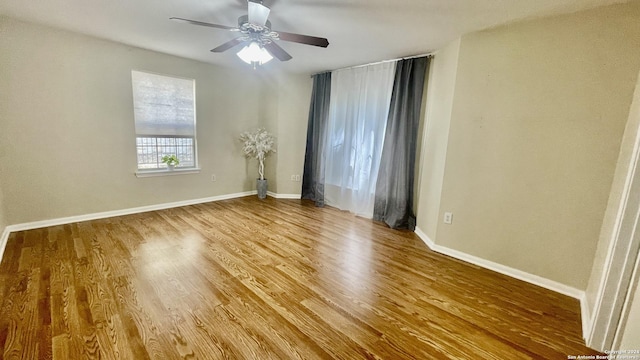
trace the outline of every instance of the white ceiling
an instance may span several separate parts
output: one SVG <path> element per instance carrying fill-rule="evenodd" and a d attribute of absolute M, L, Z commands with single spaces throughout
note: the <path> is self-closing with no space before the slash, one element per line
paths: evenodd
<path fill-rule="evenodd" d="M 523 19 L 573 12 L 598 6 L 627 2 L 626 0 L 264 0 L 264 4 L 271 8 L 270 20 L 274 30 L 278 30 L 328 38 L 330 45 L 327 49 L 280 41 L 280 45 L 294 57 L 288 62 L 271 61 L 265 68 L 298 73 L 312 73 L 395 58 L 432 52 L 463 34 Z M 0 14 L 31 22 L 40 23 L 126 44 L 214 64 L 229 66 L 246 67 L 235 55 L 235 50 L 212 54 L 209 50 L 235 37 L 233 32 L 170 21 L 172 16 L 231 26 L 236 26 L 238 16 L 246 14 L 247 0 L 0 0 Z"/>

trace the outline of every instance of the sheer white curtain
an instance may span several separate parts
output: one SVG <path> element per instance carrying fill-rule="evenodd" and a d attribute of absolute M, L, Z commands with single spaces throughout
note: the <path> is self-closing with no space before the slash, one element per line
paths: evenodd
<path fill-rule="evenodd" d="M 370 218 L 373 216 L 374 197 L 386 124 L 392 92 L 395 70 L 395 61 L 372 65 L 334 71 L 332 75 L 330 105 L 325 151 L 325 200 L 327 204 Z"/>

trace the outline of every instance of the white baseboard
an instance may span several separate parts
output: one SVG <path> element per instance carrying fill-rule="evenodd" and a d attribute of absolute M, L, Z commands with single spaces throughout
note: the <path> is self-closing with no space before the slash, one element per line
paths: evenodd
<path fill-rule="evenodd" d="M 416 227 L 414 231 L 417 236 L 427 245 L 429 249 L 435 251 L 435 243 L 418 227 Z"/>
<path fill-rule="evenodd" d="M 415 233 L 431 250 L 475 265 L 506 275 L 550 290 L 579 300 L 581 307 L 583 335 L 588 333 L 585 330 L 590 324 L 589 314 L 587 308 L 585 292 L 567 285 L 545 278 L 516 269 L 484 259 L 456 250 L 443 246 L 435 244 L 421 229 L 416 227 Z"/>
<path fill-rule="evenodd" d="M 301 194 L 279 194 L 268 191 L 267 194 L 269 196 L 278 199 L 301 199 Z"/>
<path fill-rule="evenodd" d="M 18 231 L 29 230 L 39 228 L 59 225 L 92 220 L 133 214 L 159 210 L 203 203 L 243 197 L 256 194 L 256 190 L 246 192 L 222 195 L 210 197 L 160 204 L 125 209 L 103 212 L 74 216 L 12 225 L 7 227 L 11 232 Z"/>
<path fill-rule="evenodd" d="M 2 259 L 7 243 L 11 231 L 9 227 L 5 227 L 0 238 L 0 261 L 1 263 Z"/>

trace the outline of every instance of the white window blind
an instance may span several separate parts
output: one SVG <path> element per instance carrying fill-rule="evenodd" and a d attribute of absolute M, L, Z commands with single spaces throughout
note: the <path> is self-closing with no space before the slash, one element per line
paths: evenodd
<path fill-rule="evenodd" d="M 194 80 L 183 79 L 135 71 L 132 71 L 135 124 L 136 135 L 160 135 L 195 136 L 195 107 Z"/>
<path fill-rule="evenodd" d="M 160 75 L 136 71 L 132 71 L 132 79 L 135 127 L 137 141 L 137 147 L 138 169 L 162 169 L 167 167 L 160 161 L 164 155 L 176 155 L 180 161 L 179 168 L 196 167 L 196 144 L 195 139 L 196 133 L 195 120 L 195 81 L 193 80 Z"/>

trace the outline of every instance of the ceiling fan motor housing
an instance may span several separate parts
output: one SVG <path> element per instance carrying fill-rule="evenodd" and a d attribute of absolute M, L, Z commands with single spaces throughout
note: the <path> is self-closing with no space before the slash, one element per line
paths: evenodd
<path fill-rule="evenodd" d="M 248 16 L 249 15 L 243 15 L 238 18 L 238 27 L 241 28 L 246 25 L 244 24 L 251 24 L 253 28 L 258 28 L 265 29 L 270 31 L 271 27 L 271 21 L 267 20 L 265 25 L 263 26 L 258 25 L 249 23 Z"/>
<path fill-rule="evenodd" d="M 249 40 L 259 42 L 264 45 L 278 39 L 278 33 L 271 31 L 271 23 L 267 20 L 264 26 L 251 23 L 248 20 L 248 15 L 243 15 L 238 18 L 238 27 L 239 31 L 243 33 L 248 38 L 245 40 Z"/>

